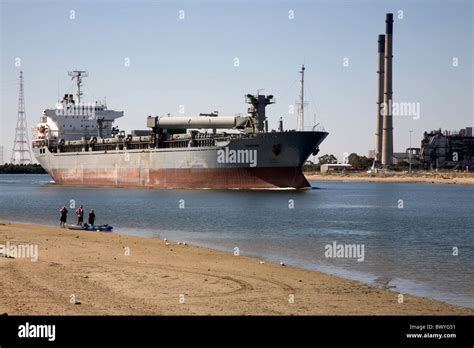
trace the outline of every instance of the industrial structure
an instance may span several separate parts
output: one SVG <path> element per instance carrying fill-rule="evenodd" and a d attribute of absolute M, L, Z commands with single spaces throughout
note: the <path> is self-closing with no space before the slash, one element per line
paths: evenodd
<path fill-rule="evenodd" d="M 381 34 L 378 38 L 378 58 L 377 62 L 378 66 L 377 71 L 377 111 L 376 124 L 375 143 L 374 160 L 381 162 L 382 146 L 383 124 L 382 108 L 384 97 L 384 71 L 385 49 L 385 35 Z"/>
<path fill-rule="evenodd" d="M 393 13 L 386 13 L 386 34 L 378 36 L 377 71 L 376 127 L 375 136 L 375 147 L 373 151 L 369 151 L 369 157 L 373 159 L 383 167 L 405 162 L 409 163 L 410 170 L 413 167 L 425 169 L 451 169 L 474 170 L 474 139 L 471 126 L 456 132 L 446 131 L 442 132 L 441 129 L 437 131 L 425 132 L 420 148 L 413 147 L 407 148 L 405 152 L 394 152 L 393 141 L 393 115 L 392 111 L 393 99 L 392 72 L 393 46 Z"/>
<path fill-rule="evenodd" d="M 392 104 L 393 96 L 392 81 L 393 37 L 393 13 L 386 13 L 386 34 L 378 36 L 377 73 L 377 95 L 375 145 L 374 157 L 376 161 L 380 162 L 383 166 L 388 166 L 394 164 L 393 139 L 393 123 Z"/>
<path fill-rule="evenodd" d="M 23 73 L 24 72 L 20 71 L 20 78 L 19 97 L 17 119 L 15 134 L 14 143 L 12 151 L 11 164 L 30 164 L 32 159 L 31 152 L 30 144 L 28 134 L 28 130 L 25 109 L 23 77 Z"/>
<path fill-rule="evenodd" d="M 438 131 L 425 132 L 423 140 L 421 142 L 421 147 L 419 159 L 422 163 L 424 169 L 444 169 L 474 170 L 474 139 L 472 127 L 468 127 L 457 132 L 437 130 Z"/>
<path fill-rule="evenodd" d="M 392 104 L 393 93 L 392 88 L 392 62 L 393 54 L 392 56 L 393 37 L 392 39 L 393 31 L 393 14 L 390 13 L 386 15 L 385 53 L 384 70 L 384 102 L 383 125 L 382 154 L 382 165 L 391 165 L 393 162 L 393 127 Z"/>

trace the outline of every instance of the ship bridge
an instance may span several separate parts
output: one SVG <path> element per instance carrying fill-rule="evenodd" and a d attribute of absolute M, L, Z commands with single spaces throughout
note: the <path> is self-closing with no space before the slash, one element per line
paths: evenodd
<path fill-rule="evenodd" d="M 112 136 L 112 124 L 116 119 L 124 116 L 124 112 L 120 111 L 108 110 L 106 105 L 98 103 L 92 104 L 83 103 L 76 105 L 73 101 L 70 95 L 66 95 L 62 102 L 58 104 L 55 109 L 45 109 L 37 126 L 38 130 L 43 128 L 47 130 L 49 140 L 50 139 L 79 140 L 82 138 L 89 138 L 94 136 L 106 138 Z"/>
<path fill-rule="evenodd" d="M 77 86 L 76 101 L 72 94 L 65 94 L 62 100 L 58 101 L 54 109 L 48 109 L 44 110 L 39 122 L 36 127 L 33 127 L 33 147 L 38 142 L 43 142 L 44 140 L 55 141 L 62 141 L 88 139 L 92 137 L 106 138 L 114 135 L 113 123 L 116 119 L 124 116 L 124 111 L 119 111 L 109 110 L 104 102 L 85 103 L 81 101 L 81 95 L 82 78 L 88 75 L 83 71 L 74 71 L 69 73 L 72 78 L 77 80 Z"/>

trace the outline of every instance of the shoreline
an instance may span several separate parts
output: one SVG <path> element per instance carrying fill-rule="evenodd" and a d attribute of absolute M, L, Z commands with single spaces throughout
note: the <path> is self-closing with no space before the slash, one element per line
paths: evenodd
<path fill-rule="evenodd" d="M 145 237 L 139 237 L 120 234 L 72 230 L 29 224 L 22 224 L 0 221 L 0 244 L 26 245 L 31 244 L 38 246 L 38 260 L 34 262 L 27 258 L 0 258 L 0 269 L 3 281 L 0 285 L 0 314 L 19 315 L 474 315 L 474 310 L 444 303 L 436 300 L 404 294 L 402 303 L 398 303 L 398 293 L 363 283 L 318 272 L 261 261 L 256 257 L 240 256 L 202 247 L 187 245 Z"/>
<path fill-rule="evenodd" d="M 379 173 L 375 174 L 367 173 L 325 173 L 307 172 L 304 173 L 307 180 L 318 181 L 335 181 L 358 182 L 387 183 L 420 183 L 429 184 L 462 185 L 474 185 L 474 173 L 435 173 L 430 172 L 407 174 L 409 173 Z"/>

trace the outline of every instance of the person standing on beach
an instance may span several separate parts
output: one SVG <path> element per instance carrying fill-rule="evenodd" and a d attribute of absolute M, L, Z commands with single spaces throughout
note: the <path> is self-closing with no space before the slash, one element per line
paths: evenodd
<path fill-rule="evenodd" d="M 89 225 L 93 226 L 94 224 L 95 218 L 95 214 L 93 209 L 90 209 L 88 220 Z"/>
<path fill-rule="evenodd" d="M 60 220 L 60 227 L 65 227 L 65 226 L 67 219 L 67 215 L 68 211 L 64 205 L 60 210 L 60 215 L 61 213 Z"/>
<path fill-rule="evenodd" d="M 78 218 L 78 220 L 77 225 L 78 225 L 82 226 L 83 224 L 84 212 L 83 205 L 79 205 L 81 206 L 76 210 L 76 214 Z"/>

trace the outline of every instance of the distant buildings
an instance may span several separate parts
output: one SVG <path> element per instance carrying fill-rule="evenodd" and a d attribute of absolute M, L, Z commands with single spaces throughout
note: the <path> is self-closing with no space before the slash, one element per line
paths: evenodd
<path fill-rule="evenodd" d="M 419 165 L 420 163 L 419 158 L 420 148 L 407 148 L 405 152 L 394 152 L 392 155 L 392 163 L 395 165 L 401 162 L 405 162 L 410 163 L 410 160 L 413 166 L 414 165 Z M 374 158 L 375 152 L 374 150 L 369 150 L 368 157 L 370 158 Z M 411 160 L 410 158 L 410 151 L 411 153 Z"/>
<path fill-rule="evenodd" d="M 346 164 L 338 163 L 340 164 L 335 163 L 337 164 L 321 164 L 320 168 L 320 172 L 322 173 L 333 172 L 340 172 L 338 173 L 347 172 L 359 172 L 364 170 L 364 168 L 357 167 L 350 164 Z"/>
<path fill-rule="evenodd" d="M 393 153 L 393 164 L 398 164 L 401 162 L 411 163 L 414 168 L 429 170 L 442 169 L 467 170 L 474 171 L 474 140 L 473 127 L 467 127 L 458 131 L 443 131 L 440 129 L 436 131 L 425 132 L 422 140 L 420 148 L 407 148 L 405 152 L 397 152 Z M 374 158 L 375 152 L 371 149 L 368 154 L 369 158 Z"/>

